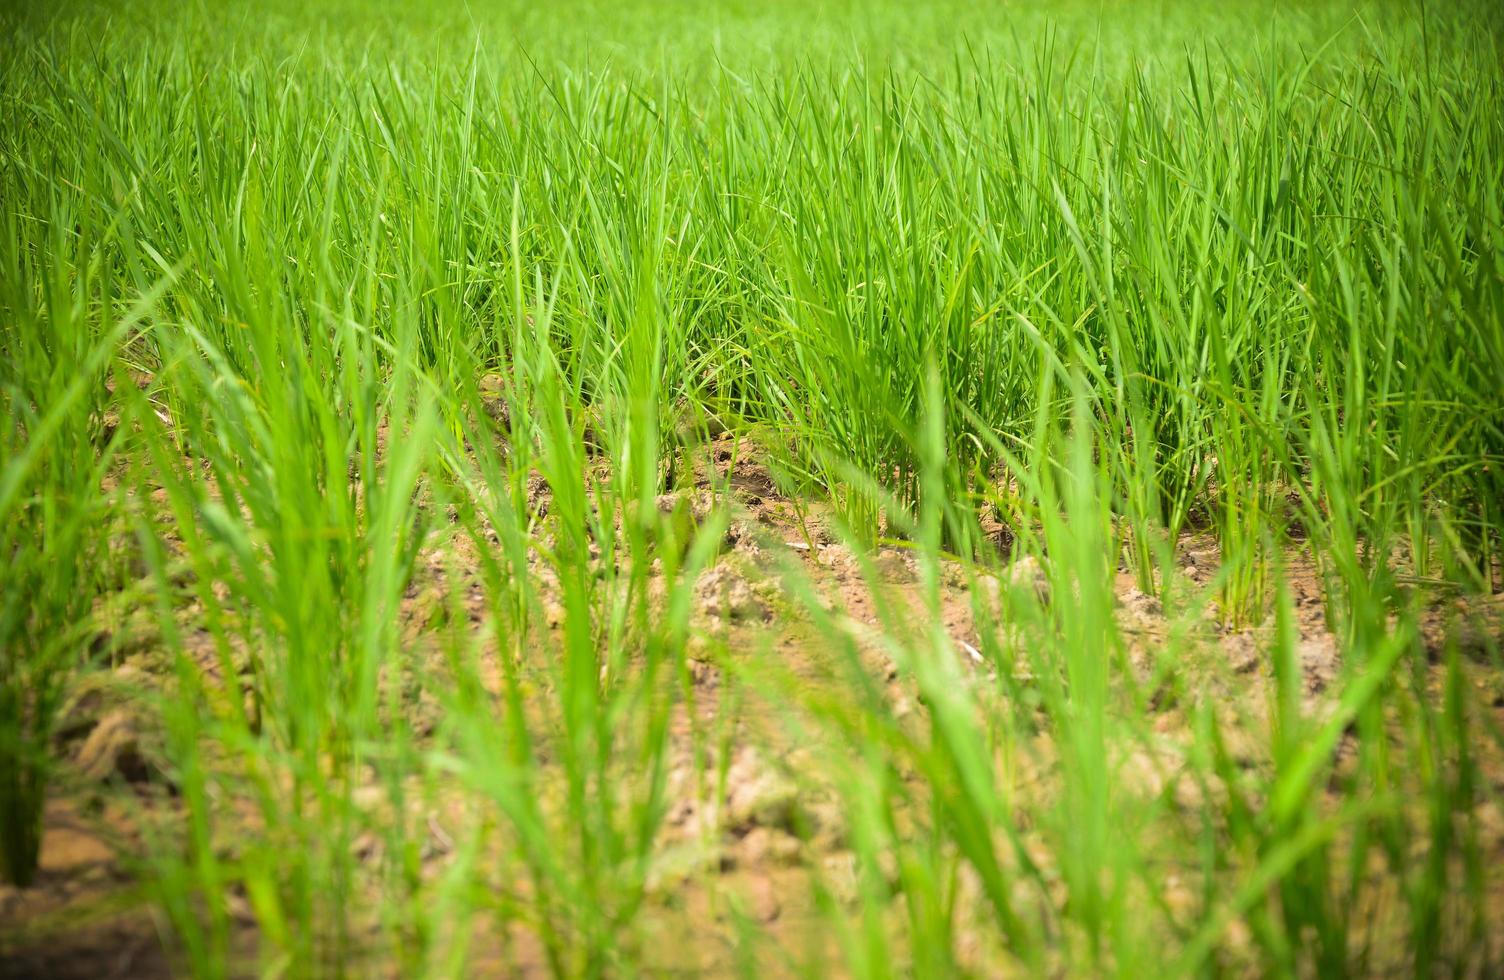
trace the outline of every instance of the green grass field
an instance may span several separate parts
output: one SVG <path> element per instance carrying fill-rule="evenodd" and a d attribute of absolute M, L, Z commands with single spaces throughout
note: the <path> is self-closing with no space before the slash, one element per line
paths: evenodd
<path fill-rule="evenodd" d="M 0 878 L 0 976 L 765 976 L 1494 975 L 1504 968 L 1504 9 L 1492 2 L 710 0 L 59 2 L 0 10 Z"/>

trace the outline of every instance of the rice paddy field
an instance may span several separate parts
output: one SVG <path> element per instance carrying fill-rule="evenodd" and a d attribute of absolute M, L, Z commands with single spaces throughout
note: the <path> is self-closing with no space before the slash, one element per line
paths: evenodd
<path fill-rule="evenodd" d="M 1074 0 L 557 0 L 54 1 L 5 4 L 0 23 L 0 975 L 21 977 L 1226 976 L 1501 976 L 1504 956 L 1504 9 L 1493 2 Z"/>

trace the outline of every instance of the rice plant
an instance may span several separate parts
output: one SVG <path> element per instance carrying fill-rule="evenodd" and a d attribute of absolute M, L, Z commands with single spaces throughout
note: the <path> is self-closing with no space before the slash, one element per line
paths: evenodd
<path fill-rule="evenodd" d="M 0 67 L 0 837 L 0 952 L 30 970 L 90 974 L 101 950 L 94 924 L 118 914 L 163 972 L 200 976 L 743 973 L 891 975 L 1495 973 L 1501 965 L 1504 569 L 1504 14 L 1481 0 L 1444 8 L 1383 0 L 1074 3 L 521 3 L 238 0 L 223 7 L 70 1 L 5 9 Z M 111 855 L 82 888 L 61 849 L 83 826 Z M 129 731 L 129 762 L 105 734 Z"/>

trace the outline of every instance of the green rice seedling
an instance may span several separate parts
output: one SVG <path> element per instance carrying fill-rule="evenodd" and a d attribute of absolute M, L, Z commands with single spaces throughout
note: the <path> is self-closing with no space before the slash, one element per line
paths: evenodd
<path fill-rule="evenodd" d="M 259 0 L 207 8 L 69 2 L 0 13 L 0 402 L 7 417 L 0 491 L 0 773 L 6 878 L 25 883 L 37 864 L 48 775 L 61 802 L 127 800 L 169 944 L 192 974 L 442 974 L 535 969 L 565 976 L 650 972 L 686 962 L 785 967 L 861 974 L 1235 972 L 1490 972 L 1497 650 L 1504 355 L 1504 136 L 1497 5 L 1378 2 L 1040 4 L 442 3 L 419 9 Z M 845 835 L 795 840 L 821 935 L 801 957 L 792 922 L 684 911 L 727 904 L 716 850 L 741 844 L 714 816 L 760 700 L 847 770 L 812 764 L 807 784 L 843 804 Z M 159 724 L 174 804 L 119 787 L 82 790 L 55 721 L 76 681 L 122 666 L 88 645 L 103 617 L 134 602 L 158 621 L 141 711 Z M 702 575 L 747 571 L 783 585 L 770 619 L 706 637 Z M 673 803 L 700 807 L 699 865 L 668 886 Z M 872 613 L 864 633 L 830 608 L 850 599 Z M 893 548 L 916 580 L 889 583 Z"/>
<path fill-rule="evenodd" d="M 107 412 L 109 384 L 125 382 L 124 373 L 111 377 L 118 348 L 136 339 L 154 295 L 141 296 L 128 313 L 95 336 L 87 310 L 97 302 L 109 309 L 115 284 L 103 276 L 86 243 L 91 236 L 109 237 L 113 229 L 94 226 L 98 214 L 79 215 L 80 225 L 70 232 L 58 221 L 23 236 L 12 218 L 3 253 L 6 308 L 12 321 L 4 336 L 0 396 L 5 407 L 4 466 L 0 473 L 0 522 L 4 527 L 3 613 L 0 619 L 0 812 L 0 868 L 6 881 L 25 887 L 36 874 L 48 782 L 53 768 L 52 735 L 57 713 L 67 696 L 69 676 L 93 660 L 92 602 L 107 585 L 111 540 L 98 529 L 108 527 L 112 501 L 102 485 L 111 465 L 119 433 Z"/>

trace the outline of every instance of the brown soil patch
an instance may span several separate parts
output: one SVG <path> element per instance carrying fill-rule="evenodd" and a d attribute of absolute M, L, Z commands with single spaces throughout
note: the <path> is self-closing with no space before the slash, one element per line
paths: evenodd
<path fill-rule="evenodd" d="M 836 641 L 853 643 L 862 666 L 901 718 L 922 713 L 915 688 L 890 657 L 884 637 L 923 621 L 926 605 L 919 568 L 909 550 L 887 545 L 864 557 L 840 542 L 825 507 L 785 497 L 768 471 L 722 436 L 689 487 L 659 503 L 701 522 L 714 503 L 714 486 L 724 487 L 734 510 L 722 555 L 696 584 L 691 699 L 677 704 L 669 735 L 668 811 L 658 842 L 642 934 L 662 938 L 642 951 L 644 963 L 665 971 L 724 971 L 738 965 L 751 935 L 765 937 L 756 961 L 777 974 L 793 968 L 778 950 L 833 956 L 832 939 L 820 934 L 810 886 L 815 879 L 854 902 L 853 864 L 840 802 L 806 733 L 790 726 L 790 707 L 755 689 L 727 698 L 728 673 L 752 658 L 775 662 L 809 690 L 836 689 L 843 683 Z M 69 770 L 48 807 L 41 874 L 34 888 L 0 890 L 0 976 L 168 977 L 171 965 L 127 860 L 142 845 L 118 799 L 150 812 L 171 810 L 171 795 L 160 787 L 151 741 L 117 691 L 165 681 L 169 663 L 148 620 L 121 622 L 110 638 L 118 676 L 79 701 L 64 731 Z M 1125 790 L 1195 806 L 1203 789 L 1184 777 L 1189 699 L 1209 696 L 1228 706 L 1228 748 L 1245 766 L 1263 765 L 1270 626 L 1225 630 L 1209 602 L 1198 616 L 1166 609 L 1124 573 L 1116 581 L 1117 615 L 1144 708 L 1155 715 L 1153 744 L 1125 747 L 1113 765 Z M 976 613 L 1010 586 L 1048 591 L 1045 572 L 1029 558 L 994 576 L 977 577 L 954 561 L 941 568 L 940 621 L 960 661 L 960 672 L 981 689 L 1017 692 L 1032 682 L 1023 664 L 1003 679 L 981 653 L 985 645 Z M 433 539 L 403 604 L 404 635 L 419 657 L 437 658 L 426 639 L 454 596 L 470 631 L 484 635 L 490 615 L 473 539 L 457 534 Z M 1496 730 L 1504 729 L 1504 679 L 1491 658 L 1504 634 L 1504 595 L 1483 600 L 1434 602 L 1422 622 L 1439 691 L 1447 636 L 1460 647 L 1467 680 Z M 1288 555 L 1307 710 L 1322 712 L 1345 665 L 1326 619 L 1322 581 L 1307 555 Z M 477 924 L 475 975 L 541 975 L 545 962 L 535 936 L 497 934 Z M 780 584 L 779 563 L 792 563 L 832 615 L 841 638 L 819 633 Z M 1209 581 L 1220 559 L 1213 540 L 1192 533 L 1179 542 L 1183 576 L 1191 588 Z M 1039 789 L 1054 748 L 1043 740 L 1024 749 L 1009 785 L 1016 795 Z M 217 676 L 221 665 L 191 603 L 181 612 L 190 647 L 208 676 Z M 406 722 L 423 737 L 440 723 L 443 705 L 427 689 L 406 702 Z M 453 849 L 444 845 L 464 816 L 437 814 L 425 861 L 437 874 Z M 1491 801 L 1479 815 L 1495 867 L 1504 867 L 1504 824 Z M 1494 794 L 1504 793 L 1504 752 L 1485 744 L 1477 757 Z M 499 693 L 505 653 L 482 643 L 479 663 L 485 688 Z M 558 629 L 551 569 L 537 561 L 545 627 Z M 1170 643 L 1202 651 L 1167 668 L 1160 655 Z M 1165 899 L 1193 914 L 1197 905 L 1188 891 Z M 1504 909 L 1504 882 L 1493 881 L 1490 892 Z M 537 485 L 538 511 L 546 512 L 546 487 Z"/>

